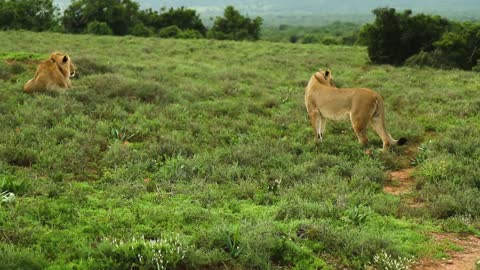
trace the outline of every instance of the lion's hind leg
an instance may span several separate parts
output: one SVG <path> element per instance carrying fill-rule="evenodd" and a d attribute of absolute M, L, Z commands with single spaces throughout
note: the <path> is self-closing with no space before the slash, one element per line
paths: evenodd
<path fill-rule="evenodd" d="M 350 114 L 351 123 L 355 133 L 360 143 L 365 146 L 368 144 L 368 138 L 366 134 L 367 133 L 368 121 L 367 119 L 363 119 L 362 117 L 357 117 L 352 114 Z"/>
<path fill-rule="evenodd" d="M 376 116 L 371 119 L 371 123 L 373 128 L 375 131 L 380 137 L 383 143 L 383 150 L 385 151 L 389 149 L 389 148 L 392 144 L 396 144 L 396 142 L 387 132 L 385 128 L 384 119 L 380 116 Z"/>

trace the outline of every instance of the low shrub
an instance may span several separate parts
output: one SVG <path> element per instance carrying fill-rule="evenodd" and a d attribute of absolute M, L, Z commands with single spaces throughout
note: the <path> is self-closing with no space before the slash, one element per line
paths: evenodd
<path fill-rule="evenodd" d="M 136 36 L 147 37 L 149 37 L 153 35 L 153 31 L 142 23 L 138 23 L 133 26 L 133 27 L 129 29 L 129 34 Z"/>
<path fill-rule="evenodd" d="M 20 269 L 39 270 L 44 269 L 48 266 L 46 259 L 38 253 L 30 249 L 26 248 L 21 248 L 4 243 L 0 243 L 0 270 Z"/>
<path fill-rule="evenodd" d="M 166 89 L 159 83 L 151 81 L 133 79 L 112 74 L 98 74 L 96 75 L 89 76 L 88 80 L 84 81 L 85 85 L 97 94 L 101 96 L 112 98 L 113 97 L 132 98 L 147 102 L 160 103 L 166 103 L 170 102 Z"/>
<path fill-rule="evenodd" d="M 16 166 L 29 167 L 36 163 L 38 159 L 38 155 L 37 152 L 30 148 L 25 147 L 21 146 L 11 147 L 7 146 L 7 147 L 0 148 L 0 157 L 9 164 Z"/>
<path fill-rule="evenodd" d="M 76 67 L 76 72 L 80 76 L 87 76 L 95 74 L 112 73 L 114 72 L 114 68 L 111 66 L 100 63 L 97 59 L 92 58 L 88 56 L 78 56 L 73 59 L 73 61 Z"/>
<path fill-rule="evenodd" d="M 109 26 L 106 22 L 93 21 L 89 23 L 88 24 L 86 30 L 86 31 L 89 34 L 100 35 L 112 35 L 113 33 L 112 29 Z"/>
<path fill-rule="evenodd" d="M 174 25 L 166 27 L 160 29 L 158 33 L 158 36 L 164 38 L 176 38 L 182 31 L 178 26 Z"/>

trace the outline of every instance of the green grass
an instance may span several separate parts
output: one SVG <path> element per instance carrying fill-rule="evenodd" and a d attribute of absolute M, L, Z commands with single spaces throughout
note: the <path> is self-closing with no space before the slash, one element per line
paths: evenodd
<path fill-rule="evenodd" d="M 478 232 L 480 215 L 479 120 L 478 73 L 369 65 L 365 48 L 359 47 L 167 39 L 33 33 L 23 32 L 0 32 L 0 55 L 47 55 L 54 50 L 68 53 L 78 67 L 78 79 L 73 80 L 73 88 L 63 95 L 48 93 L 29 95 L 23 93 L 22 86 L 34 74 L 35 64 L 31 61 L 18 61 L 15 73 L 4 57 L 0 64 L 0 150 L 0 192 L 14 192 L 17 200 L 0 205 L 0 255 L 8 270 L 31 264 L 31 269 L 156 269 L 155 265 L 140 262 L 137 255 L 153 259 L 153 250 L 160 250 L 172 258 L 165 267 L 183 269 L 334 269 L 341 267 L 358 270 L 372 263 L 374 255 L 384 251 L 394 257 L 433 256 L 444 249 L 428 237 L 428 231 Z M 408 137 L 410 145 L 395 148 L 391 153 L 373 152 L 372 156 L 365 155 L 347 122 L 328 122 L 324 144 L 315 145 L 303 103 L 304 87 L 314 70 L 330 67 L 339 87 L 370 87 L 380 92 L 386 101 L 387 127 L 394 137 Z M 383 193 L 382 186 L 387 177 L 385 171 L 410 166 L 417 165 L 415 196 L 426 203 L 424 209 L 406 209 L 400 198 Z M 160 241 L 172 236 L 185 253 L 179 261 L 173 241 L 150 248 L 147 240 Z M 370 131 L 371 148 L 381 148 L 381 140 Z M 408 152 L 420 145 L 417 156 Z M 124 243 L 118 247 L 112 244 L 113 239 Z"/>

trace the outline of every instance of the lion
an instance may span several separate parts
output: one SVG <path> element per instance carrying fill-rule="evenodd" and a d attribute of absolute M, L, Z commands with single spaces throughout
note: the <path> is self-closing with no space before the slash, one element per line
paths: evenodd
<path fill-rule="evenodd" d="M 323 141 L 326 123 L 327 119 L 334 120 L 350 120 L 354 131 L 360 143 L 365 146 L 368 142 L 367 133 L 368 124 L 370 123 L 375 131 L 382 139 L 384 151 L 388 150 L 391 145 L 403 145 L 408 141 L 404 138 L 396 140 L 386 131 L 385 124 L 385 117 L 384 102 L 381 96 L 376 92 L 370 89 L 364 88 L 337 88 L 333 81 L 332 73 L 328 70 L 320 70 L 312 75 L 305 91 L 305 102 L 306 108 L 315 136 L 315 141 Z"/>
<path fill-rule="evenodd" d="M 28 93 L 32 93 L 36 91 L 45 91 L 57 90 L 61 89 L 63 91 L 71 87 L 72 85 L 70 79 L 75 76 L 75 71 L 76 69 L 72 62 L 70 57 L 63 53 L 59 52 L 55 52 L 51 54 L 49 59 L 42 61 L 38 66 L 34 78 L 29 80 L 24 86 L 24 92 Z"/>

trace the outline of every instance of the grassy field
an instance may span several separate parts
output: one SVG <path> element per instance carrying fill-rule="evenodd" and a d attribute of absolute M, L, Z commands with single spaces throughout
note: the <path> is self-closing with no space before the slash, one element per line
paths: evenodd
<path fill-rule="evenodd" d="M 351 47 L 259 42 L 254 43 L 205 40 L 179 40 L 0 31 L 0 192 L 13 192 L 15 199 L 5 193 L 0 208 L 0 269 L 362 269 L 369 267 L 380 269 L 390 261 L 402 262 L 423 257 L 442 258 L 448 250 L 460 248 L 450 244 L 434 241 L 428 232 L 456 232 L 480 234 L 480 82 L 479 73 L 369 65 L 364 47 Z M 370 131 L 372 155 L 367 155 L 359 144 L 348 122 L 328 122 L 324 143 L 316 146 L 303 103 L 304 88 L 313 71 L 331 68 L 338 87 L 370 87 L 381 93 L 386 102 L 387 128 L 394 137 L 407 137 L 410 143 L 387 153 L 380 152 L 381 140 Z M 23 84 L 32 77 L 38 60 L 57 50 L 69 53 L 78 68 L 78 76 L 68 94 L 39 93 L 32 96 L 22 93 Z M 411 208 L 402 197 L 382 192 L 390 171 L 415 166 L 416 185 L 410 199 L 422 202 L 424 207 Z"/>

